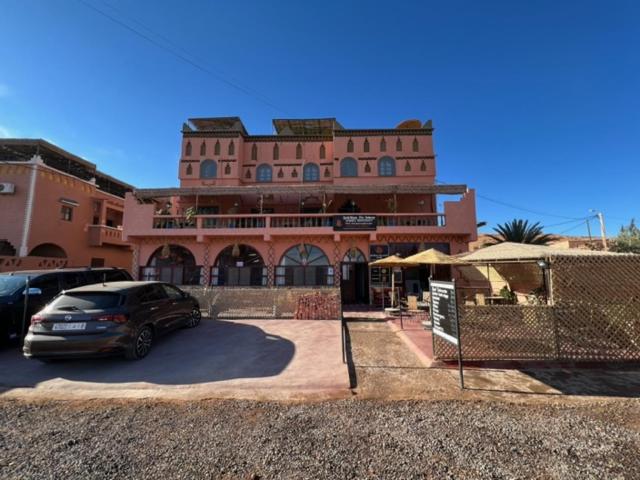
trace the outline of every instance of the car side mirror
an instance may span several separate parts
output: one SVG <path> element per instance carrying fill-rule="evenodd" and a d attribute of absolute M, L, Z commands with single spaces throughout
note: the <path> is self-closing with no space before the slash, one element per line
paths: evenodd
<path fill-rule="evenodd" d="M 42 292 L 40 288 L 30 287 L 29 289 L 23 292 L 23 295 L 26 296 L 31 296 L 42 295 Z"/>

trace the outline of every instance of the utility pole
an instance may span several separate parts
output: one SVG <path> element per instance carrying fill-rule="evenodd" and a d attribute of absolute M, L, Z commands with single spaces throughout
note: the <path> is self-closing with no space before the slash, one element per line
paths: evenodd
<path fill-rule="evenodd" d="M 602 212 L 596 212 L 592 210 L 596 215 L 600 223 L 600 230 L 603 247 L 603 251 L 608 251 L 608 247 L 606 238 L 606 234 L 604 218 Z"/>

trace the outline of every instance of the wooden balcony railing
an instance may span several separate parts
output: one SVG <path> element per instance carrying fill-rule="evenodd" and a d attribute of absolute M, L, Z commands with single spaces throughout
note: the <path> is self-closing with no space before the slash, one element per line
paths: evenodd
<path fill-rule="evenodd" d="M 245 215 L 199 215 L 191 217 L 179 216 L 158 215 L 153 217 L 153 229 L 159 229 L 280 229 L 321 228 L 333 229 L 335 215 L 341 214 L 267 214 L 263 215 L 247 214 Z M 377 220 L 377 227 L 445 227 L 445 215 L 436 213 L 367 214 L 365 215 L 375 215 Z"/>
<path fill-rule="evenodd" d="M 104 225 L 88 225 L 89 241 L 89 246 L 101 246 L 105 244 L 120 246 L 124 246 L 128 244 L 123 239 L 123 232 L 122 228 L 111 227 Z"/>

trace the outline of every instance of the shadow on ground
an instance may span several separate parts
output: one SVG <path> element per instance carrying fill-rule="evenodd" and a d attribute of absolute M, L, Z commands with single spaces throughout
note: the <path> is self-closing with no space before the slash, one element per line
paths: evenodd
<path fill-rule="evenodd" d="M 117 383 L 144 382 L 161 385 L 185 385 L 236 379 L 246 379 L 275 376 L 282 372 L 292 360 L 295 352 L 295 343 L 285 338 L 265 333 L 261 328 L 248 324 L 210 320 L 204 320 L 198 328 L 179 330 L 158 339 L 148 357 L 138 361 L 128 361 L 120 357 L 60 361 L 49 364 L 24 358 L 17 347 L 0 351 L 0 386 L 7 388 L 24 387 L 33 387 L 48 380 L 57 379 L 98 383 Z"/>

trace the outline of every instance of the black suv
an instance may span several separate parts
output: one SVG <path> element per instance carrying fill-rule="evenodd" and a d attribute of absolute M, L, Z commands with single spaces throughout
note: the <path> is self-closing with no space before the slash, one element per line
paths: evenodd
<path fill-rule="evenodd" d="M 0 344 L 7 343 L 11 338 L 18 337 L 25 333 L 32 315 L 40 310 L 57 295 L 60 291 L 86 285 L 104 282 L 125 281 L 132 280 L 131 276 L 126 270 L 115 268 L 65 268 L 66 269 L 9 272 L 0 274 Z M 28 293 L 26 316 L 24 312 L 26 293 Z M 27 279 L 29 279 L 29 292 L 24 292 Z"/>

